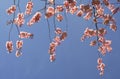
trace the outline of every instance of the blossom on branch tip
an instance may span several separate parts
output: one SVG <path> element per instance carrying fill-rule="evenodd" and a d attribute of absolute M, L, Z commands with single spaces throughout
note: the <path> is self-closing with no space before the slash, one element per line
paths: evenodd
<path fill-rule="evenodd" d="M 21 49 L 23 45 L 23 41 L 22 40 L 18 40 L 17 42 L 16 40 L 16 47 L 17 49 Z"/>
<path fill-rule="evenodd" d="M 62 36 L 61 34 L 60 39 L 62 41 L 64 41 L 67 36 L 67 32 L 62 32 Z"/>
<path fill-rule="evenodd" d="M 57 20 L 57 21 L 61 22 L 63 20 L 63 16 L 61 14 L 57 14 L 56 18 Z"/>
<path fill-rule="evenodd" d="M 18 57 L 20 57 L 22 55 L 21 51 L 17 50 L 16 51 L 15 56 Z"/>
<path fill-rule="evenodd" d="M 16 5 L 11 5 L 11 7 L 9 7 L 6 11 L 8 15 L 13 14 L 16 10 Z"/>
<path fill-rule="evenodd" d="M 56 34 L 58 35 L 62 34 L 62 32 L 61 28 L 59 28 L 57 27 L 55 31 Z"/>
<path fill-rule="evenodd" d="M 32 11 L 33 7 L 33 2 L 31 1 L 29 1 L 26 6 L 26 10 L 25 13 L 26 15 L 30 15 Z"/>
<path fill-rule="evenodd" d="M 13 49 L 13 45 L 12 41 L 7 41 L 6 44 L 6 49 L 7 49 L 9 53 L 11 53 Z"/>
<path fill-rule="evenodd" d="M 27 24 L 29 26 L 33 25 L 35 23 L 40 21 L 42 14 L 40 12 L 36 12 L 34 15 Z"/>
<path fill-rule="evenodd" d="M 63 10 L 64 10 L 62 5 L 57 5 L 59 6 L 56 6 L 55 12 L 57 13 L 58 12 L 63 12 Z"/>
<path fill-rule="evenodd" d="M 100 72 L 101 77 L 104 73 L 105 65 L 102 61 L 102 58 L 98 58 L 97 60 L 98 66 L 97 64 L 97 68 Z"/>
<path fill-rule="evenodd" d="M 33 34 L 31 33 L 26 32 L 22 31 L 21 31 L 19 35 L 19 38 L 22 38 L 20 39 L 25 38 L 33 38 Z"/>
<path fill-rule="evenodd" d="M 23 25 L 25 21 L 24 18 L 24 14 L 22 13 L 18 13 L 17 17 L 14 21 L 14 23 L 18 26 L 22 26 Z"/>
<path fill-rule="evenodd" d="M 55 54 L 51 54 L 53 55 L 50 55 L 50 62 L 56 61 L 54 60 L 56 59 Z"/>
<path fill-rule="evenodd" d="M 110 29 L 111 29 L 115 32 L 117 30 L 117 26 L 114 24 L 110 24 Z"/>

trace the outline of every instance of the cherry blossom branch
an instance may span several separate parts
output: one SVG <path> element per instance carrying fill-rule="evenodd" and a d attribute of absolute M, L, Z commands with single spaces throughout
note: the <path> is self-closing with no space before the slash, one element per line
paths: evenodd
<path fill-rule="evenodd" d="M 99 42 L 98 29 L 98 25 L 96 21 L 95 24 L 96 32 L 97 40 L 96 38 L 98 47 L 98 49 L 100 45 Z M 94 19 L 97 20 L 97 18 L 95 14 L 96 14 L 96 10 L 94 6 L 93 7 L 93 11 Z M 98 56 L 100 57 L 100 52 L 98 52 Z"/>

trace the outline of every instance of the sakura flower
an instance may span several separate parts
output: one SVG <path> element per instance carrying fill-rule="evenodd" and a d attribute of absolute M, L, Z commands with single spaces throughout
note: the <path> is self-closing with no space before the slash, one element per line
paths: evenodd
<path fill-rule="evenodd" d="M 56 6 L 56 12 L 63 12 L 64 8 L 63 10 L 63 6 L 59 5 L 60 6 Z"/>
<path fill-rule="evenodd" d="M 103 45 L 99 47 L 98 50 L 102 55 L 105 55 L 107 51 L 106 52 L 106 47 Z"/>
<path fill-rule="evenodd" d="M 114 24 L 110 24 L 110 29 L 111 29 L 115 32 L 117 30 L 117 26 Z"/>
<path fill-rule="evenodd" d="M 110 52 L 112 51 L 112 49 L 111 45 L 112 41 L 111 40 L 107 40 L 103 43 L 106 48 L 107 51 Z"/>
<path fill-rule="evenodd" d="M 98 0 L 92 0 L 92 5 L 99 5 L 100 3 L 100 1 Z"/>
<path fill-rule="evenodd" d="M 98 64 L 101 64 L 102 62 L 102 58 L 98 58 L 97 61 Z"/>
<path fill-rule="evenodd" d="M 61 28 L 59 28 L 57 27 L 55 31 L 55 33 L 59 35 L 63 33 L 62 32 Z"/>
<path fill-rule="evenodd" d="M 65 8 L 67 9 L 72 8 L 75 6 L 76 6 L 76 0 L 66 0 L 68 1 L 64 1 L 64 3 L 63 3 Z"/>
<path fill-rule="evenodd" d="M 115 6 L 111 4 L 110 4 L 107 6 L 110 11 L 113 12 L 111 11 L 115 10 Z"/>
<path fill-rule="evenodd" d="M 11 7 L 10 7 L 5 11 L 9 14 L 7 15 L 13 14 L 16 10 L 16 6 L 15 5 L 11 5 Z"/>
<path fill-rule="evenodd" d="M 56 57 L 55 59 L 55 54 L 51 54 L 53 55 L 50 55 L 50 62 L 51 62 L 55 61 Z"/>
<path fill-rule="evenodd" d="M 98 31 L 98 36 L 104 36 L 107 32 L 107 30 L 103 28 L 100 28 Z"/>
<path fill-rule="evenodd" d="M 98 41 L 102 43 L 106 42 L 105 41 L 105 38 L 103 37 L 99 37 Z"/>
<path fill-rule="evenodd" d="M 95 46 L 97 42 L 98 41 L 94 40 L 90 42 L 90 46 Z"/>
<path fill-rule="evenodd" d="M 21 30 L 19 37 L 20 38 L 33 38 L 33 34 L 31 33 L 26 32 L 22 31 Z"/>
<path fill-rule="evenodd" d="M 61 41 L 59 36 L 56 36 L 54 39 L 54 40 L 56 44 L 56 46 L 60 45 Z"/>
<path fill-rule="evenodd" d="M 26 15 L 30 15 L 32 11 L 33 7 L 33 2 L 31 1 L 29 1 L 26 6 L 26 10 L 25 13 Z"/>
<path fill-rule="evenodd" d="M 63 20 L 63 16 L 61 14 L 57 14 L 56 18 L 59 22 Z"/>
<path fill-rule="evenodd" d="M 96 36 L 96 30 L 91 29 L 87 28 L 86 28 L 84 32 L 85 37 L 89 37 Z"/>
<path fill-rule="evenodd" d="M 103 24 L 107 25 L 108 23 L 109 25 L 109 20 L 110 22 L 109 18 L 105 18 L 107 19 L 104 19 Z"/>
<path fill-rule="evenodd" d="M 92 11 L 92 7 L 91 9 L 90 5 L 86 5 L 82 4 L 81 3 L 80 8 L 83 12 L 87 13 Z"/>
<path fill-rule="evenodd" d="M 62 32 L 62 36 L 61 34 L 60 39 L 62 41 L 64 41 L 64 40 L 67 36 L 67 32 Z"/>
<path fill-rule="evenodd" d="M 35 14 L 30 20 L 27 25 L 30 26 L 35 23 L 38 22 L 40 21 L 38 20 L 40 20 L 42 15 L 41 14 L 40 12 L 36 12 Z"/>
<path fill-rule="evenodd" d="M 11 53 L 13 49 L 13 45 L 12 41 L 7 41 L 6 44 L 6 49 L 7 49 L 9 53 Z"/>
<path fill-rule="evenodd" d="M 89 20 L 91 18 L 92 14 L 92 12 L 88 12 L 84 17 L 85 20 Z"/>
<path fill-rule="evenodd" d="M 15 57 L 20 57 L 22 55 L 21 51 L 17 50 L 15 54 L 17 56 Z"/>
<path fill-rule="evenodd" d="M 83 11 L 81 10 L 79 10 L 76 15 L 79 17 L 81 17 L 83 15 Z"/>
<path fill-rule="evenodd" d="M 104 10 L 101 6 L 98 10 L 97 8 L 97 14 L 99 15 L 103 15 L 104 14 Z"/>
<path fill-rule="evenodd" d="M 103 2 L 107 7 L 110 3 L 109 2 L 109 0 L 103 0 Z"/>
<path fill-rule="evenodd" d="M 57 43 L 53 42 L 51 43 L 50 44 L 49 51 L 48 51 L 50 55 L 55 53 L 56 45 L 56 44 Z"/>
<path fill-rule="evenodd" d="M 116 7 L 118 8 L 115 8 L 111 10 L 112 14 L 116 14 L 119 10 L 120 12 L 120 7 Z"/>
<path fill-rule="evenodd" d="M 102 61 L 102 58 L 98 58 L 97 63 L 98 63 L 97 68 L 100 72 L 101 77 L 104 73 L 105 65 Z"/>
<path fill-rule="evenodd" d="M 21 49 L 23 45 L 23 41 L 22 40 L 18 40 L 16 43 L 16 47 L 17 49 Z"/>
<path fill-rule="evenodd" d="M 53 7 L 48 7 L 45 14 L 45 18 L 49 18 L 53 16 L 55 13 L 55 11 Z"/>
<path fill-rule="evenodd" d="M 78 8 L 79 7 L 75 6 L 71 8 L 69 12 L 72 14 L 75 14 L 73 13 L 77 12 Z"/>
<path fill-rule="evenodd" d="M 22 13 L 18 13 L 17 17 L 14 21 L 14 23 L 18 26 L 19 26 L 23 25 L 25 21 L 24 18 L 24 14 Z"/>

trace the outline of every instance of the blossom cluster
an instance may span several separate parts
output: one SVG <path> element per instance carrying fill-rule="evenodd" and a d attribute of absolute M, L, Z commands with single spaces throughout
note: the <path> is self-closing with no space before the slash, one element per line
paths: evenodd
<path fill-rule="evenodd" d="M 56 34 L 56 35 L 53 40 L 53 42 L 51 42 L 49 47 L 49 51 L 48 51 L 50 55 L 50 60 L 52 63 L 55 59 L 55 55 L 57 55 L 55 53 L 56 47 L 60 45 L 62 41 L 64 41 L 67 36 L 67 32 L 62 31 L 61 28 L 56 28 L 55 32 Z"/>
<path fill-rule="evenodd" d="M 14 21 L 14 22 L 16 25 L 21 27 L 24 23 L 25 22 L 24 18 L 24 14 L 22 13 L 18 13 L 17 17 Z"/>
<path fill-rule="evenodd" d="M 33 38 L 33 34 L 28 32 L 22 31 L 21 31 L 19 35 L 19 38 L 22 38 L 20 39 L 25 38 Z"/>
<path fill-rule="evenodd" d="M 18 57 L 22 55 L 22 54 L 21 50 L 23 45 L 23 41 L 21 40 L 17 40 L 16 43 L 16 47 L 17 51 L 16 49 L 16 55 L 15 53 L 16 57 Z M 6 44 L 6 48 L 8 51 L 8 53 L 12 53 L 13 49 L 13 42 L 11 41 L 7 41 Z"/>
<path fill-rule="evenodd" d="M 104 73 L 105 65 L 102 60 L 102 58 L 98 58 L 97 61 L 97 65 L 98 63 L 97 68 L 100 72 L 100 75 L 103 75 Z"/>
<path fill-rule="evenodd" d="M 27 24 L 29 26 L 30 26 L 35 23 L 38 22 L 40 21 L 38 20 L 40 20 L 42 15 L 41 14 L 40 12 L 36 12 L 35 14 L 30 20 Z"/>
<path fill-rule="evenodd" d="M 6 11 L 8 15 L 13 14 L 16 10 L 16 6 L 15 5 L 11 5 L 11 7 L 9 7 Z"/>
<path fill-rule="evenodd" d="M 26 15 L 30 15 L 32 11 L 33 7 L 33 2 L 31 1 L 29 1 L 26 6 L 26 10 L 25 13 Z"/>

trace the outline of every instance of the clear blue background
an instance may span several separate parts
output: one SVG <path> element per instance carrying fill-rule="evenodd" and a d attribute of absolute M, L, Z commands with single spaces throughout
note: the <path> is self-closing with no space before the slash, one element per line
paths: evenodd
<path fill-rule="evenodd" d="M 23 27 L 19 30 L 24 31 L 30 32 L 34 34 L 34 39 L 30 40 L 31 39 L 23 39 L 24 43 L 22 51 L 23 55 L 21 57 L 17 58 L 15 56 L 15 48 L 14 49 L 13 53 L 9 54 L 7 52 L 5 46 L 5 44 L 8 39 L 8 35 L 10 27 L 10 25 L 8 26 L 6 25 L 6 21 L 12 19 L 12 16 L 8 16 L 6 13 L 6 9 L 12 5 L 13 4 L 13 0 L 0 0 L 0 79 L 120 79 L 120 13 L 117 13 L 114 17 L 116 18 L 117 24 L 117 31 L 115 32 L 111 31 L 108 27 L 108 33 L 106 36 L 107 39 L 111 39 L 112 41 L 112 45 L 113 49 L 111 53 L 107 53 L 103 58 L 104 62 L 106 65 L 105 71 L 105 75 L 102 77 L 99 76 L 99 72 L 96 67 L 97 66 L 97 62 L 98 54 L 97 47 L 90 47 L 89 45 L 90 39 L 88 39 L 84 42 L 81 42 L 80 39 L 86 27 L 95 28 L 94 23 L 92 26 L 91 24 L 91 20 L 89 21 L 85 21 L 82 17 L 80 18 L 74 15 L 68 14 L 68 36 L 66 40 L 59 46 L 57 48 L 56 52 L 57 56 L 56 57 L 56 61 L 52 63 L 49 61 L 49 57 L 48 50 L 49 46 L 48 27 L 43 15 L 41 22 L 35 24 L 31 27 L 28 27 L 26 24 L 22 26 Z M 18 39 L 17 30 L 15 26 L 14 25 L 11 34 L 11 39 L 13 42 L 15 47 L 15 44 L 16 40 Z M 43 7 L 45 2 L 41 2 L 40 0 L 33 0 L 34 4 L 34 11 Z M 20 7 L 22 12 L 26 11 L 25 10 L 25 6 L 28 0 L 20 0 Z M 65 22 L 59 23 L 57 22 L 56 24 L 63 29 L 65 29 Z M 50 23 L 51 33 L 53 33 L 53 25 L 52 20 L 51 18 Z M 63 0 L 58 0 L 55 2 L 62 3 Z M 87 1 L 82 0 L 81 4 L 82 3 L 86 3 Z M 113 0 L 110 2 L 114 1 L 115 2 L 117 0 Z M 27 18 L 26 22 L 29 20 Z"/>

